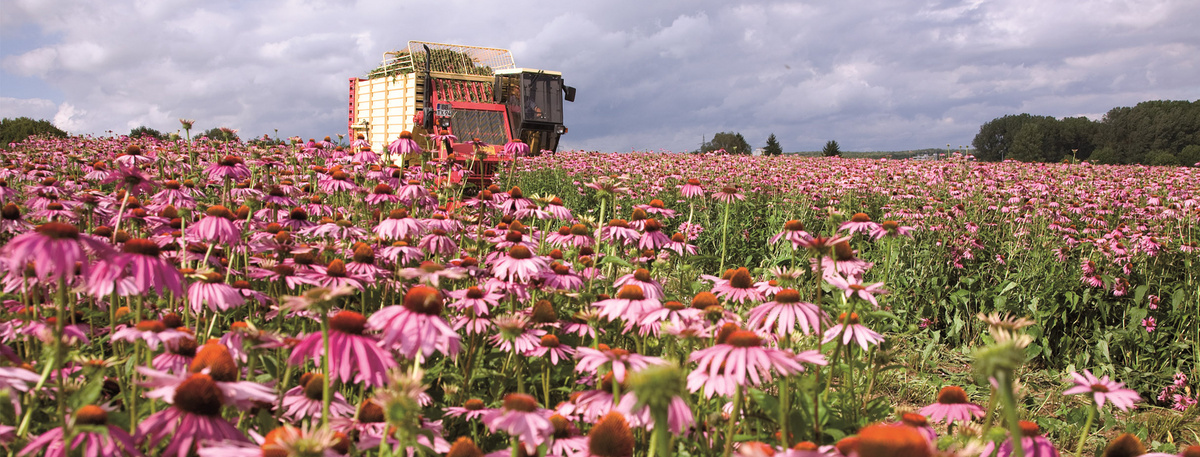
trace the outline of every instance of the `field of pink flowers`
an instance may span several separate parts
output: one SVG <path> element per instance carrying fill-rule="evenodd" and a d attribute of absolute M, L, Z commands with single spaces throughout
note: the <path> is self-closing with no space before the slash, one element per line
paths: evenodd
<path fill-rule="evenodd" d="M 452 179 L 461 166 L 433 161 L 405 170 L 358 146 L 319 142 L 263 147 L 230 142 L 76 138 L 22 142 L 0 153 L 0 277 L 0 393 L 0 445 L 14 455 L 313 456 L 359 455 L 540 456 L 1046 456 L 1058 454 L 1200 455 L 1196 379 L 1200 365 L 1200 232 L 1200 175 L 1195 168 L 976 163 L 965 157 L 934 161 L 769 158 L 715 155 L 563 153 L 521 158 L 487 190 L 461 188 Z M 901 401 L 886 391 L 900 376 L 930 389 L 925 399 Z M 416 146 L 398 139 L 395 151 Z"/>

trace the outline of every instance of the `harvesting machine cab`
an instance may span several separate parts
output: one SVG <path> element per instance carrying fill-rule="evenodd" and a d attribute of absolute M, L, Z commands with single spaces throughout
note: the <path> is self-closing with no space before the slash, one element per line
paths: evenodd
<path fill-rule="evenodd" d="M 563 120 L 563 101 L 574 101 L 575 89 L 564 85 L 560 72 L 515 67 L 510 51 L 502 49 L 410 41 L 406 49 L 385 53 L 382 64 L 363 78 L 350 78 L 348 129 L 351 139 L 363 134 L 375 151 L 386 152 L 386 147 L 404 131 L 410 131 L 423 149 L 445 157 L 447 150 L 453 151 L 460 161 L 472 164 L 474 175 L 469 179 L 478 185 L 488 184 L 498 167 L 514 158 L 503 153 L 504 145 L 518 138 L 529 146 L 531 155 L 557 150 L 560 136 L 568 132 Z M 454 136 L 440 144 L 428 139 L 435 134 Z M 411 165 L 416 158 L 404 158 L 405 165 Z"/>

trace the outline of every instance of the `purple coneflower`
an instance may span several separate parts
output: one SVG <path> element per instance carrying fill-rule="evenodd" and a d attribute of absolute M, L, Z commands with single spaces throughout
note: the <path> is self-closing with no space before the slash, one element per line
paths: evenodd
<path fill-rule="evenodd" d="M 1040 428 L 1036 423 L 1028 421 L 1018 421 L 1022 436 L 1020 440 L 1024 455 L 1028 457 L 1058 457 L 1059 453 L 1050 441 L 1040 433 Z M 995 442 L 988 442 L 980 454 L 984 456 L 1009 457 L 1013 454 L 1013 439 L 1008 438 L 1003 440 L 1000 445 L 996 446 Z"/>
<path fill-rule="evenodd" d="M 732 203 L 736 201 L 741 201 L 745 200 L 745 196 L 738 191 L 737 187 L 725 186 L 720 191 L 713 194 L 712 197 L 717 200 L 723 203 L 728 204 Z"/>
<path fill-rule="evenodd" d="M 629 227 L 628 222 L 622 219 L 612 219 L 609 224 L 599 229 L 599 238 L 605 241 L 620 243 L 621 245 L 626 246 L 637 243 L 642 235 L 636 230 Z"/>
<path fill-rule="evenodd" d="M 575 352 L 573 348 L 563 345 L 555 335 L 544 335 L 541 339 L 540 346 L 524 354 L 528 356 L 541 357 L 548 358 L 553 365 L 557 365 L 560 359 L 564 360 L 568 360 L 572 359 Z"/>
<path fill-rule="evenodd" d="M 744 267 L 740 267 L 733 271 L 727 282 L 716 283 L 712 289 L 712 293 L 722 299 L 740 304 L 745 302 L 760 301 L 764 299 L 762 292 L 757 289 L 748 269 Z"/>
<path fill-rule="evenodd" d="M 761 337 L 753 331 L 745 330 L 735 330 L 724 338 L 724 342 L 705 349 L 693 352 L 690 357 L 691 361 L 699 362 L 693 373 L 706 373 L 709 377 L 708 382 L 724 382 L 742 386 L 748 385 L 757 386 L 772 380 L 771 372 L 775 371 L 783 375 L 790 375 L 804 370 L 794 355 L 787 351 L 763 346 Z M 725 376 L 718 376 L 723 369 Z M 693 393 L 699 389 L 692 389 Z"/>
<path fill-rule="evenodd" d="M 639 355 L 620 348 L 609 348 L 604 345 L 600 345 L 598 350 L 586 347 L 577 347 L 576 357 L 577 361 L 575 372 L 594 373 L 600 368 L 608 365 L 615 378 L 616 382 L 624 382 L 628 372 L 641 370 L 652 364 L 662 364 L 666 363 L 663 359 L 656 357 Z"/>
<path fill-rule="evenodd" d="M 704 191 L 699 180 L 694 178 L 689 178 L 680 189 L 680 193 L 683 197 L 688 198 L 702 197 L 704 195 Z"/>
<path fill-rule="evenodd" d="M 503 431 L 517 438 L 523 443 L 525 451 L 529 454 L 535 454 L 537 447 L 549 440 L 554 431 L 554 427 L 547 417 L 551 414 L 547 410 L 539 408 L 537 401 L 530 395 L 515 393 L 510 393 L 505 397 L 501 408 L 491 410 L 483 416 L 483 422 L 492 432 Z"/>
<path fill-rule="evenodd" d="M 646 296 L 641 286 L 634 284 L 627 284 L 622 286 L 614 298 L 603 300 L 595 303 L 591 306 L 599 309 L 599 316 L 603 317 L 610 321 L 620 320 L 626 322 L 625 331 L 629 331 L 645 313 L 655 310 L 661 307 L 659 300 Z"/>
<path fill-rule="evenodd" d="M 614 283 L 614 287 L 619 289 L 624 286 L 632 284 L 640 287 L 645 297 L 649 299 L 661 300 L 666 297 L 662 287 L 651 275 L 650 271 L 644 268 L 638 268 L 633 273 L 621 276 Z"/>
<path fill-rule="evenodd" d="M 363 334 L 368 320 L 359 313 L 343 310 L 329 318 L 329 331 L 331 379 L 347 383 L 364 383 L 370 386 L 381 386 L 387 384 L 387 371 L 397 366 L 395 359 L 389 354 L 378 346 L 376 340 L 372 337 Z M 311 358 L 317 366 L 321 366 L 325 351 L 322 345 L 322 332 L 318 331 L 311 334 L 301 340 L 295 347 L 287 362 L 293 365 L 300 365 L 306 358 Z"/>
<path fill-rule="evenodd" d="M 477 286 L 472 286 L 466 289 L 451 291 L 446 295 L 457 300 L 449 305 L 450 307 L 461 310 L 473 310 L 476 316 L 486 316 L 490 314 L 492 308 L 499 306 L 499 301 L 504 298 L 503 294 L 496 293 L 488 289 Z"/>
<path fill-rule="evenodd" d="M 134 342 L 138 340 L 144 341 L 151 350 L 157 350 L 161 343 L 171 344 L 179 340 L 192 337 L 189 333 L 169 328 L 160 320 L 147 320 L 139 322 L 134 326 L 124 326 L 113 333 L 110 337 L 111 341 L 119 341 Z"/>
<path fill-rule="evenodd" d="M 50 222 L 38 226 L 34 231 L 15 237 L 4 246 L 3 253 L 7 258 L 9 271 L 23 271 L 28 262 L 33 262 L 35 275 L 37 279 L 52 283 L 61 280 L 67 280 L 75 276 L 77 263 L 84 274 L 89 272 L 88 250 L 103 258 L 107 257 L 112 250 L 108 244 L 90 236 L 80 236 L 78 229 L 73 225 L 55 222 Z"/>
<path fill-rule="evenodd" d="M 210 165 L 205 170 L 209 180 L 214 181 L 223 181 L 228 180 L 238 181 L 251 178 L 251 172 L 244 162 L 241 158 L 233 155 L 226 155 L 221 160 Z"/>
<path fill-rule="evenodd" d="M 241 231 L 232 221 L 235 217 L 234 213 L 224 206 L 218 205 L 213 205 L 206 210 L 206 214 L 197 224 L 188 226 L 188 241 L 202 241 L 208 243 L 217 243 L 229 245 L 237 244 L 241 237 Z"/>
<path fill-rule="evenodd" d="M 313 270 L 305 275 L 306 279 L 320 286 L 335 289 L 348 286 L 360 290 L 364 289 L 366 283 L 374 283 L 373 279 L 366 278 L 355 276 L 351 276 L 347 271 L 345 262 L 341 259 L 334 259 L 327 266 L 313 265 Z"/>
<path fill-rule="evenodd" d="M 775 326 L 775 335 L 782 336 L 789 335 L 798 328 L 803 334 L 811 334 L 818 328 L 828 321 L 828 315 L 815 304 L 801 301 L 799 292 L 793 289 L 783 289 L 774 296 L 774 301 L 768 302 L 756 307 L 749 312 L 747 324 L 749 328 L 762 332 L 770 331 Z"/>
<path fill-rule="evenodd" d="M 211 310 L 217 312 L 225 311 L 244 304 L 244 299 L 238 290 L 229 285 L 224 283 L 224 274 L 211 272 L 204 275 L 203 279 L 195 282 L 188 288 L 187 293 L 188 302 L 193 312 L 199 314 L 206 305 Z"/>
<path fill-rule="evenodd" d="M 1107 375 L 1097 379 L 1088 369 L 1081 373 L 1075 372 L 1069 373 L 1076 385 L 1064 391 L 1064 395 L 1087 393 L 1092 393 L 1097 408 L 1102 408 L 1106 401 L 1109 402 L 1122 411 L 1126 411 L 1142 400 L 1140 395 L 1135 391 L 1123 387 L 1123 383 L 1110 380 Z"/>
<path fill-rule="evenodd" d="M 368 328 L 382 333 L 381 346 L 393 348 L 408 359 L 415 359 L 418 353 L 427 357 L 436 351 L 448 356 L 454 356 L 460 349 L 460 337 L 448 323 L 441 317 L 444 301 L 441 291 L 435 288 L 423 285 L 415 285 L 406 292 L 401 306 L 388 306 L 373 314 L 366 322 Z"/>
<path fill-rule="evenodd" d="M 771 238 L 769 243 L 775 244 L 782 240 L 788 241 L 791 245 L 793 250 L 799 249 L 803 242 L 812 236 L 804 230 L 804 224 L 798 220 L 790 220 L 785 223 L 782 231 Z"/>
<path fill-rule="evenodd" d="M 185 457 L 195 450 L 201 441 L 223 441 L 248 442 L 244 435 L 231 423 L 221 416 L 221 407 L 231 400 L 209 374 L 196 373 L 191 375 L 172 389 L 162 389 L 161 398 L 172 406 L 141 421 L 136 432 L 136 442 L 140 444 L 148 442 L 150 447 L 155 447 L 164 440 L 169 440 L 167 446 L 161 455 L 172 457 Z M 270 402 L 274 400 L 274 395 L 268 395 L 263 401 Z M 160 395 L 151 390 L 145 396 Z"/>
<path fill-rule="evenodd" d="M 282 417 L 286 420 L 297 423 L 305 419 L 319 420 L 322 416 L 324 385 L 326 381 L 325 377 L 318 373 L 306 373 L 300 377 L 299 385 L 285 392 L 282 401 L 283 413 Z M 334 390 L 330 406 L 330 417 L 351 417 L 355 412 L 355 408 L 347 402 L 344 396 L 339 391 Z"/>
<path fill-rule="evenodd" d="M 969 402 L 966 392 L 958 386 L 945 386 L 938 393 L 936 402 L 921 409 L 920 414 L 927 416 L 931 421 L 948 423 L 959 422 L 969 423 L 975 418 L 984 417 L 984 410 L 979 406 Z"/>
<path fill-rule="evenodd" d="M 17 452 L 18 456 L 40 455 L 44 457 L 63 457 L 78 454 L 89 457 L 107 457 L 142 456 L 134 442 L 134 438 L 118 426 L 108 424 L 107 411 L 95 405 L 86 405 L 75 411 L 74 425 L 76 425 L 69 449 L 64 439 L 64 431 L 62 427 L 53 428 L 33 439 L 24 448 Z"/>
<path fill-rule="evenodd" d="M 879 305 L 876 295 L 882 295 L 889 292 L 883 288 L 884 283 L 876 283 L 868 285 L 863 285 L 861 279 L 852 276 L 845 278 L 838 274 L 829 274 L 825 276 L 825 281 L 837 287 L 843 291 L 846 298 L 857 297 L 872 304 L 877 309 Z"/>
<path fill-rule="evenodd" d="M 658 249 L 667 245 L 672 242 L 671 238 L 661 232 L 662 225 L 654 218 L 644 220 L 643 227 L 644 232 L 638 240 L 638 245 L 639 249 Z"/>
<path fill-rule="evenodd" d="M 184 293 L 181 284 L 182 276 L 172 263 L 160 258 L 161 248 L 157 243 L 146 239 L 135 238 L 126 241 L 123 245 L 121 253 L 106 258 L 99 262 L 92 271 L 89 281 L 90 288 L 105 283 L 110 284 L 127 273 L 140 294 L 153 290 L 160 295 L 167 290 L 179 296 Z"/>
<path fill-rule="evenodd" d="M 847 231 L 849 235 L 859 232 L 866 233 L 870 233 L 880 228 L 880 224 L 873 222 L 869 215 L 860 212 L 853 215 L 850 220 L 843 223 L 838 227 L 838 231 Z"/>
<path fill-rule="evenodd" d="M 546 258 L 532 254 L 530 249 L 522 245 L 516 245 L 509 249 L 508 256 L 501 256 L 491 264 L 493 274 L 496 278 L 506 281 L 527 284 L 534 278 L 538 277 L 548 266 L 549 262 Z"/>
<path fill-rule="evenodd" d="M 850 313 L 848 321 L 845 313 L 840 313 L 837 324 L 827 330 L 823 335 L 822 344 L 837 340 L 841 336 L 840 345 L 848 345 L 853 341 L 857 343 L 865 352 L 871 344 L 877 344 L 883 341 L 883 336 L 862 325 L 859 324 L 859 317 L 857 313 Z"/>
<path fill-rule="evenodd" d="M 458 247 L 454 239 L 448 236 L 446 231 L 439 229 L 434 229 L 419 242 L 418 247 L 431 254 L 446 256 L 452 256 L 458 252 Z"/>
<path fill-rule="evenodd" d="M 896 237 L 907 237 L 912 238 L 911 232 L 915 230 L 913 227 L 907 226 L 901 226 L 897 221 L 891 220 L 885 220 L 876 228 L 870 231 L 870 235 L 872 239 L 877 240 L 887 237 L 895 238 Z"/>

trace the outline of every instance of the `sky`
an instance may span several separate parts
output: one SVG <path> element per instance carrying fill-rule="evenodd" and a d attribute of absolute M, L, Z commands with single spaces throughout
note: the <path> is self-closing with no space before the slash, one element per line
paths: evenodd
<path fill-rule="evenodd" d="M 825 0 L 786 2 L 677 1 L 501 1 L 311 0 L 265 1 L 110 0 L 104 1 L 0 0 L 0 116 L 46 119 L 72 134 L 123 134 L 142 124 L 168 133 L 180 130 L 179 118 L 196 119 L 194 131 L 224 126 L 237 129 L 243 138 L 264 135 L 319 137 L 346 132 L 348 78 L 364 75 L 379 64 L 385 52 L 404 48 L 413 40 L 511 49 L 517 67 L 561 71 L 567 84 L 578 88 L 576 102 L 565 104 L 565 122 L 570 128 L 559 148 L 603 151 L 692 150 L 716 132 L 739 132 L 756 148 L 774 133 L 785 151 L 812 151 L 835 139 L 844 151 L 890 151 L 969 144 L 984 122 L 1009 114 L 1102 117 L 1109 109 L 1150 100 L 1200 100 L 1200 0 L 1086 0 L 1066 2 L 1038 0 Z"/>

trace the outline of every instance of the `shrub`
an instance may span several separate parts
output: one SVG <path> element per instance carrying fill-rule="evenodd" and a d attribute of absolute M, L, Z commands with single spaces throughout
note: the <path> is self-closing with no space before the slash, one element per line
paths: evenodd
<path fill-rule="evenodd" d="M 62 138 L 66 137 L 67 133 L 46 120 L 36 120 L 26 117 L 19 117 L 14 119 L 6 118 L 0 121 L 0 148 L 7 149 L 10 143 L 14 143 L 23 142 L 31 136 L 38 136 L 43 135 Z"/>

